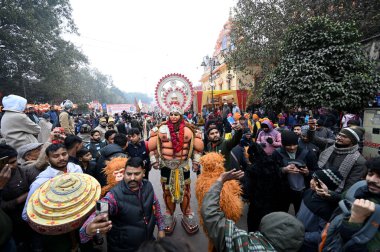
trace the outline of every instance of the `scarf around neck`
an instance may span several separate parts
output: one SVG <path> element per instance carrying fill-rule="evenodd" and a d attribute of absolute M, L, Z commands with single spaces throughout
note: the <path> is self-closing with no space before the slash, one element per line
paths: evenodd
<path fill-rule="evenodd" d="M 338 192 L 342 192 L 343 188 L 344 188 L 347 177 L 358 158 L 359 158 L 360 154 L 358 150 L 358 145 L 355 145 L 351 147 L 345 148 L 337 148 L 335 145 L 331 146 L 321 153 L 318 162 L 318 167 L 322 169 L 324 168 L 333 152 L 339 155 L 346 155 L 346 156 L 340 165 L 338 169 L 341 174 L 343 178 L 342 182 L 339 186 L 335 191 Z"/>

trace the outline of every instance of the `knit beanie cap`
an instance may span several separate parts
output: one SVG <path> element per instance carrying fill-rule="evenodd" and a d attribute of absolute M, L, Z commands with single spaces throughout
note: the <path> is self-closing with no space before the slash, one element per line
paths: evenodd
<path fill-rule="evenodd" d="M 348 128 L 344 128 L 339 132 L 347 136 L 351 141 L 353 145 L 359 144 L 358 143 L 363 136 L 365 131 L 365 129 L 361 127 L 346 127 Z"/>
<path fill-rule="evenodd" d="M 313 178 L 321 180 L 328 188 L 328 189 L 333 191 L 338 188 L 341 183 L 343 179 L 343 178 L 340 172 L 338 170 L 322 169 L 324 170 L 319 170 L 315 172 L 312 176 Z"/>
<path fill-rule="evenodd" d="M 44 144 L 42 143 L 31 143 L 24 145 L 17 149 L 18 154 L 17 159 L 19 163 L 21 163 L 25 162 L 25 155 L 29 152 L 38 148 Z"/>
<path fill-rule="evenodd" d="M 298 138 L 297 134 L 292 131 L 286 130 L 281 133 L 282 145 L 285 146 L 298 145 Z"/>

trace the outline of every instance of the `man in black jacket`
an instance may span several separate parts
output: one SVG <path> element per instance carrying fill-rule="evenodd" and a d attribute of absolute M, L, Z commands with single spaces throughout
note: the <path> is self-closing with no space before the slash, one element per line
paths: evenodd
<path fill-rule="evenodd" d="M 126 149 L 126 153 L 127 153 L 129 157 L 139 157 L 143 160 L 144 164 L 145 175 L 144 179 L 148 179 L 149 172 L 151 168 L 150 163 L 149 154 L 146 148 L 145 140 L 141 140 L 141 134 L 138 128 L 132 128 L 129 132 L 129 138 L 130 140 Z"/>
<path fill-rule="evenodd" d="M 318 169 L 316 155 L 311 151 L 298 147 L 298 136 L 292 131 L 285 131 L 281 133 L 282 147 L 275 150 L 272 154 L 272 158 L 279 166 L 281 171 L 282 181 L 281 199 L 280 206 L 281 211 L 288 212 L 290 204 L 293 203 L 296 214 L 297 213 L 301 205 L 303 191 L 308 188 L 312 173 Z"/>
<path fill-rule="evenodd" d="M 127 135 L 128 131 L 132 128 L 131 127 L 130 123 L 124 115 L 123 117 L 121 117 L 120 123 L 119 123 L 116 125 L 118 132 L 123 134 Z"/>
<path fill-rule="evenodd" d="M 99 155 L 99 150 L 106 146 L 106 142 L 101 140 L 101 133 L 97 130 L 92 130 L 90 134 L 91 134 L 91 139 L 90 143 L 86 144 L 85 147 L 86 148 L 90 150 L 92 157 L 92 161 L 95 161 Z"/>
<path fill-rule="evenodd" d="M 207 146 L 207 152 L 216 152 L 220 153 L 224 156 L 225 160 L 225 166 L 226 170 L 230 170 L 236 167 L 231 167 L 231 162 L 230 164 L 231 156 L 231 150 L 237 145 L 238 145 L 241 139 L 242 135 L 242 128 L 240 124 L 239 123 L 235 123 L 231 125 L 233 130 L 235 130 L 235 134 L 233 135 L 232 139 L 227 140 L 222 138 L 220 132 L 217 128 L 209 128 L 207 131 L 207 135 L 209 142 Z"/>
<path fill-rule="evenodd" d="M 107 243 L 108 251 L 136 251 L 144 241 L 155 239 L 153 233 L 156 224 L 158 229 L 158 238 L 163 238 L 165 235 L 163 218 L 162 218 L 160 205 L 154 192 L 152 184 L 147 180 L 143 179 L 144 175 L 143 160 L 138 157 L 133 157 L 127 161 L 124 179 L 109 191 L 105 197 L 101 200 L 109 205 L 109 209 L 108 214 L 102 214 L 97 216 L 94 212 L 84 224 L 80 230 L 81 241 L 84 243 L 88 241 L 97 234 L 107 234 Z"/>

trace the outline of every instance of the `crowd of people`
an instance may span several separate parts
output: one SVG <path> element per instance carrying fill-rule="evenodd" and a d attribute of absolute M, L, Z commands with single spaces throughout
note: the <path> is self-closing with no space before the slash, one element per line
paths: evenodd
<path fill-rule="evenodd" d="M 126 113 L 110 115 L 104 113 L 74 114 L 72 101 L 68 100 L 61 102 L 62 111 L 56 111 L 53 106 L 47 113 L 38 114 L 32 109 L 26 108 L 27 99 L 16 95 L 8 95 L 2 99 L 0 161 L 0 251 L 102 251 L 193 251 L 186 238 L 174 241 L 169 238 L 176 228 L 177 217 L 174 213 L 178 203 L 182 212 L 181 225 L 190 236 L 200 229 L 191 205 L 191 171 L 201 176 L 205 158 L 213 152 L 221 156 L 223 171 L 218 174 L 199 200 L 200 221 L 214 251 L 378 251 L 380 247 L 380 158 L 365 160 L 361 153 L 364 131 L 359 116 L 348 113 L 341 115 L 324 109 L 311 111 L 301 109 L 279 114 L 259 108 L 242 113 L 237 104 L 226 104 L 209 112 L 205 106 L 200 113 L 186 112 L 174 102 L 168 114 L 152 113 Z M 84 173 L 93 177 L 102 188 L 100 201 L 108 205 L 108 213 L 91 212 L 80 228 L 58 235 L 40 234 L 28 224 L 33 221 L 28 214 L 28 205 L 33 194 L 46 182 L 65 173 Z M 233 180 L 238 181 L 237 197 L 248 204 L 247 230 L 239 229 L 222 205 L 230 199 L 224 189 Z M 151 168 L 160 170 L 162 195 L 149 183 Z M 161 196 L 165 206 L 159 206 Z"/>

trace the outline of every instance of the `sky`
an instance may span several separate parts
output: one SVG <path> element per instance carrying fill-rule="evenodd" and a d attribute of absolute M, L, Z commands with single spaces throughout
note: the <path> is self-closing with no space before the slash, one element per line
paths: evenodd
<path fill-rule="evenodd" d="M 212 55 L 219 33 L 228 19 L 230 10 L 237 0 L 105 0 L 70 0 L 73 10 L 72 16 L 78 28 L 79 36 L 67 36 L 89 59 L 91 67 L 99 69 L 103 74 L 111 75 L 115 86 L 126 92 L 143 92 L 153 97 L 155 88 L 161 77 L 171 73 L 183 73 L 192 83 L 194 87 L 198 85 L 204 69 L 200 65 L 204 56 Z"/>

